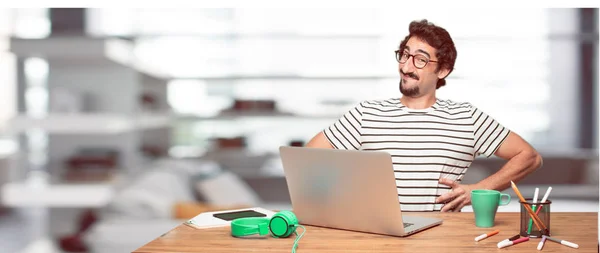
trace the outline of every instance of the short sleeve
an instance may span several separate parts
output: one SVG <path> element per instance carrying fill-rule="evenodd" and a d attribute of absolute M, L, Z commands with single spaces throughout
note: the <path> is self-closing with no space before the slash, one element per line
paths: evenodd
<path fill-rule="evenodd" d="M 476 155 L 484 155 L 488 157 L 492 156 L 504 141 L 509 134 L 510 130 L 488 115 L 476 107 L 472 106 L 472 116 L 474 128 L 474 147 Z"/>
<path fill-rule="evenodd" d="M 327 128 L 322 131 L 334 148 L 338 149 L 355 150 L 360 149 L 361 143 L 361 135 L 362 115 L 363 107 L 361 102 L 347 112 L 339 119 Z"/>

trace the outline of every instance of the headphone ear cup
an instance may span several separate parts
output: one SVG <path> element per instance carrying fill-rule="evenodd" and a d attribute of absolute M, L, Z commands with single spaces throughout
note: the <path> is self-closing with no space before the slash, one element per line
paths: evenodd
<path fill-rule="evenodd" d="M 285 210 L 280 212 L 278 212 L 282 215 L 286 216 L 290 223 L 290 225 L 294 225 L 294 227 L 299 224 L 299 222 L 296 216 L 292 211 Z"/>
<path fill-rule="evenodd" d="M 274 237 L 287 237 L 294 233 L 298 224 L 298 220 L 296 216 L 290 211 L 282 211 L 275 214 L 271 219 L 269 224 L 269 228 L 271 233 Z"/>

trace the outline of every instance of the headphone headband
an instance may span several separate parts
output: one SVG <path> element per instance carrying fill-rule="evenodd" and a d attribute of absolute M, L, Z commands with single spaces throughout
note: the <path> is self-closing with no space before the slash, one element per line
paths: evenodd
<path fill-rule="evenodd" d="M 260 236 L 265 235 L 269 233 L 269 225 L 270 219 L 266 218 L 249 217 L 247 218 L 242 218 L 236 219 L 231 222 L 231 230 L 232 236 L 239 237 L 246 236 L 258 233 Z"/>

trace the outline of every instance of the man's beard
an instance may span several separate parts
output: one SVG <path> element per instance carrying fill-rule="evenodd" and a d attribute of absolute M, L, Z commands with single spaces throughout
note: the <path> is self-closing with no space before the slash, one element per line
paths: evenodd
<path fill-rule="evenodd" d="M 408 88 L 404 87 L 402 78 L 400 80 L 399 86 L 401 93 L 405 96 L 412 97 L 417 96 L 420 92 L 418 85 L 412 88 Z"/>

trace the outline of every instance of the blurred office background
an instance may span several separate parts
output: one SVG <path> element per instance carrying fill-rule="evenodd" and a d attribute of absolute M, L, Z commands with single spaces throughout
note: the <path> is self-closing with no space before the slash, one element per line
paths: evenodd
<path fill-rule="evenodd" d="M 407 33 L 410 21 L 425 18 L 447 29 L 457 44 L 458 56 L 455 70 L 448 79 L 448 85 L 438 91 L 439 97 L 473 103 L 530 142 L 544 156 L 544 167 L 518 184 L 522 192 L 530 198 L 537 186 L 541 197 L 551 185 L 552 211 L 598 211 L 598 9 L 420 9 L 402 11 L 394 8 L 364 9 L 39 9 L 0 9 L 0 244 L 5 252 L 130 252 L 201 211 L 240 206 L 260 206 L 284 210 L 291 207 L 278 153 L 279 145 L 302 145 L 361 100 L 398 97 L 398 72 L 393 52 Z M 463 183 L 473 183 L 497 171 L 504 162 L 496 158 L 475 160 Z M 499 211 L 518 211 L 518 202 L 511 189 L 505 190 L 516 200 Z"/>

